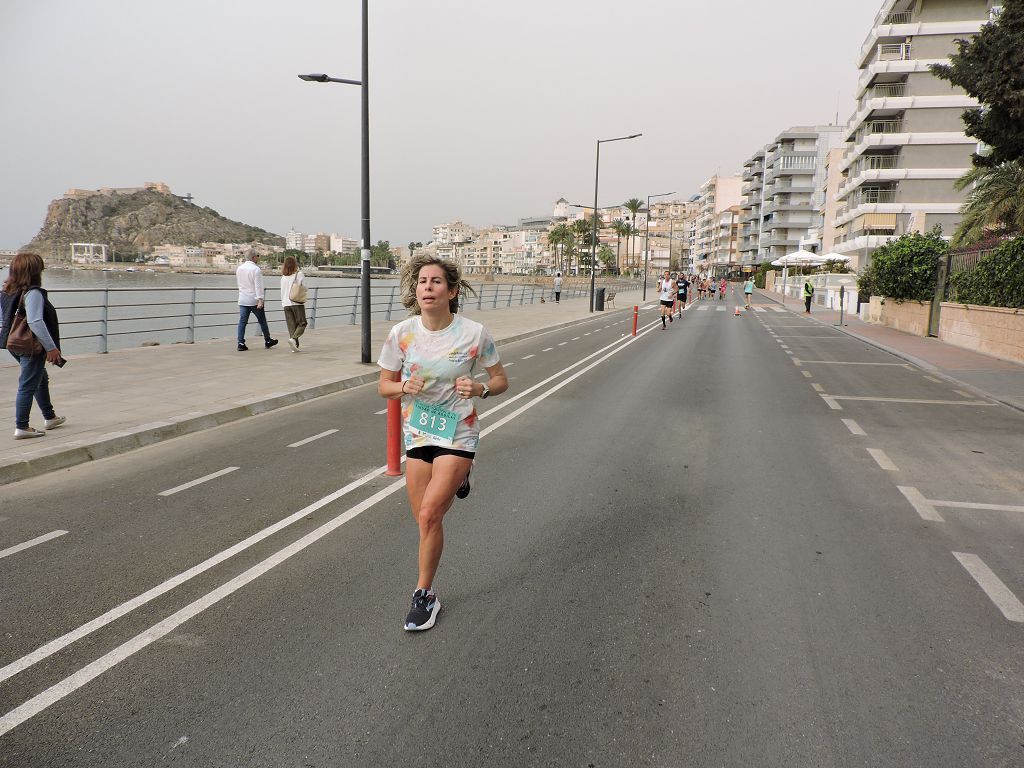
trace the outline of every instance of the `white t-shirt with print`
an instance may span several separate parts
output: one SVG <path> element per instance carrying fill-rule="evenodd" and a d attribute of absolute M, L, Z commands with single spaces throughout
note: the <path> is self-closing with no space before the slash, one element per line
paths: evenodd
<path fill-rule="evenodd" d="M 419 316 L 413 316 L 392 328 L 383 346 L 378 362 L 379 367 L 389 371 L 401 371 L 402 382 L 415 375 L 425 379 L 424 389 L 414 398 L 408 395 L 402 397 L 402 413 L 405 449 L 433 445 L 430 439 L 409 430 L 409 419 L 416 399 L 432 405 L 438 405 L 460 415 L 452 447 L 459 450 L 477 451 L 480 428 L 473 399 L 463 399 L 456 393 L 455 380 L 462 376 L 473 377 L 478 365 L 484 368 L 497 364 L 500 359 L 491 336 L 483 325 L 455 313 L 452 323 L 440 331 L 431 331 L 425 328 Z"/>
<path fill-rule="evenodd" d="M 673 286 L 675 282 L 670 279 L 662 279 L 660 282 L 660 301 L 672 301 L 676 298 Z"/>

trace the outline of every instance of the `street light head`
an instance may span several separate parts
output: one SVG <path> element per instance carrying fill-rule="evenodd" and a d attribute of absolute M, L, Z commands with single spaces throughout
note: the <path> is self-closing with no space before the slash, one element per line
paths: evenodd
<path fill-rule="evenodd" d="M 299 74 L 298 76 L 301 80 L 305 81 L 316 82 L 328 82 L 329 78 L 328 75 L 321 73 L 316 73 L 312 74 Z"/>

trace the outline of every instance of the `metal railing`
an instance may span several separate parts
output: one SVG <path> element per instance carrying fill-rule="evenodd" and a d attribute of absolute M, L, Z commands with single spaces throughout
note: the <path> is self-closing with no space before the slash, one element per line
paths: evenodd
<path fill-rule="evenodd" d="M 902 97 L 906 95 L 907 84 L 903 82 L 897 83 L 881 83 L 872 87 L 872 98 Z"/>
<path fill-rule="evenodd" d="M 882 23 L 886 25 L 903 24 L 907 24 L 911 23 L 912 15 L 912 11 L 890 12 L 884 19 Z"/>
<path fill-rule="evenodd" d="M 877 59 L 880 61 L 911 60 L 911 55 L 912 47 L 910 43 L 900 43 L 896 44 L 879 44 L 877 51 L 878 52 Z"/>
<path fill-rule="evenodd" d="M 898 166 L 898 155 L 870 155 L 862 157 L 851 166 L 851 177 L 856 176 L 863 171 L 868 170 L 877 170 L 896 169 Z"/>
<path fill-rule="evenodd" d="M 149 343 L 187 343 L 231 336 L 236 329 L 239 315 L 236 288 L 226 287 L 139 288 L 52 288 L 48 293 L 60 316 L 62 350 L 70 354 L 90 351 L 87 341 L 94 340 L 97 353 Z M 361 285 L 309 286 L 305 310 L 309 329 L 358 324 L 361 316 Z M 549 277 L 544 284 L 512 284 L 484 283 L 472 285 L 476 295 L 464 294 L 460 306 L 470 310 L 484 310 L 538 303 L 553 296 Z M 407 312 L 401 301 L 400 286 L 395 285 L 372 288 L 370 310 L 372 320 L 388 321 L 405 317 Z M 284 324 L 278 289 L 267 287 L 266 292 L 268 323 L 280 329 Z M 589 295 L 589 284 L 567 285 L 562 290 L 563 299 Z M 634 280 L 604 280 L 599 285 L 610 290 L 627 290 L 637 287 Z"/>

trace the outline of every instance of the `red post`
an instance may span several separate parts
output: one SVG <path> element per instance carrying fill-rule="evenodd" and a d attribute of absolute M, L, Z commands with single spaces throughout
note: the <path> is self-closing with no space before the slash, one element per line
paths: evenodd
<path fill-rule="evenodd" d="M 632 334 L 635 337 L 637 333 L 638 315 L 639 306 L 634 305 L 633 317 Z"/>
<path fill-rule="evenodd" d="M 400 456 L 402 433 L 401 399 L 390 399 L 387 406 L 387 467 L 386 476 L 402 476 Z"/>

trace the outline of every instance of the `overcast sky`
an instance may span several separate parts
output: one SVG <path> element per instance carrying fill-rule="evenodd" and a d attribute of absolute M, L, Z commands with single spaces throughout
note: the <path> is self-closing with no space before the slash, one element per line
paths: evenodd
<path fill-rule="evenodd" d="M 669 191 L 684 199 L 709 175 L 735 173 L 756 148 L 790 125 L 829 123 L 852 114 L 857 55 L 882 0 L 658 0 L 625 3 L 606 0 L 373 0 L 370 4 L 370 75 L 372 240 L 429 241 L 431 225 L 455 218 L 479 226 L 550 214 L 555 200 L 593 201 L 595 139 L 642 132 L 643 138 L 602 147 L 601 205 Z M 0 248 L 15 248 L 31 240 L 43 223 L 47 204 L 70 187 L 131 186 L 158 180 L 229 217 L 282 234 L 291 228 L 359 235 L 359 90 L 351 85 L 302 83 L 295 74 L 316 71 L 358 80 L 360 73 L 360 1 L 356 0 L 185 0 L 155 3 L 132 0 L 0 0 Z"/>

